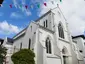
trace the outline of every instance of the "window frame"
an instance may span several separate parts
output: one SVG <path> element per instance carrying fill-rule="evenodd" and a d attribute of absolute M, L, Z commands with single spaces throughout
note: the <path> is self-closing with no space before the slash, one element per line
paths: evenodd
<path fill-rule="evenodd" d="M 63 28 L 62 23 L 59 23 L 58 26 L 58 33 L 60 38 L 65 39 L 64 31 Z"/>
<path fill-rule="evenodd" d="M 48 54 L 52 54 L 52 44 L 49 38 L 47 38 L 45 43 L 46 49 L 46 53 Z"/>

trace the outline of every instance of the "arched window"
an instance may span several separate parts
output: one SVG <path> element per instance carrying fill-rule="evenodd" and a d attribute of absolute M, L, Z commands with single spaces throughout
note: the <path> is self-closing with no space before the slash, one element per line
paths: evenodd
<path fill-rule="evenodd" d="M 48 20 L 45 20 L 44 23 L 44 27 L 48 27 Z"/>
<path fill-rule="evenodd" d="M 64 33 L 63 28 L 60 22 L 58 26 L 59 37 L 64 38 Z"/>
<path fill-rule="evenodd" d="M 51 42 L 49 38 L 47 38 L 46 41 L 46 52 L 50 54 L 52 53 L 51 46 Z"/>
<path fill-rule="evenodd" d="M 31 39 L 29 37 L 29 50 L 31 47 Z"/>

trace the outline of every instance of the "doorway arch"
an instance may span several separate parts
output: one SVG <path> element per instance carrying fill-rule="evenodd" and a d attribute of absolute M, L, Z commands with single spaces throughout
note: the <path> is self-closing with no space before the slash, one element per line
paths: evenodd
<path fill-rule="evenodd" d="M 62 60 L 63 64 L 69 64 L 68 55 L 68 51 L 66 47 L 63 47 L 62 52 L 62 56 L 63 62 Z"/>

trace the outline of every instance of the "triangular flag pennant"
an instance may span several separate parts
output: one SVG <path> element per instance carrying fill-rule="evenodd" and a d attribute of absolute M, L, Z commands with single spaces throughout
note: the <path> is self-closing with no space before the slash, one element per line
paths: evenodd
<path fill-rule="evenodd" d="M 11 7 L 9 8 L 12 8 L 12 4 L 8 5 Z"/>
<path fill-rule="evenodd" d="M 22 5 L 18 6 L 21 8 L 22 8 Z"/>
<path fill-rule="evenodd" d="M 54 1 L 51 1 L 52 4 L 54 4 Z"/>
<path fill-rule="evenodd" d="M 26 4 L 25 6 L 26 10 L 28 7 Z"/>
<path fill-rule="evenodd" d="M 59 1 L 62 2 L 62 0 Z"/>
<path fill-rule="evenodd" d="M 46 5 L 48 4 L 44 3 L 45 6 L 48 6 Z"/>
<path fill-rule="evenodd" d="M 32 8 L 30 9 L 33 9 L 33 5 L 29 6 Z"/>
<path fill-rule="evenodd" d="M 37 7 L 40 8 L 40 4 L 38 2 Z"/>

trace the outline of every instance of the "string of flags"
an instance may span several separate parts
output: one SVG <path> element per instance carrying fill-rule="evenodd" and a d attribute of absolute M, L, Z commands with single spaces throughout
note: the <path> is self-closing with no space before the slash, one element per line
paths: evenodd
<path fill-rule="evenodd" d="M 29 8 L 33 9 L 35 5 L 31 4 L 33 5 L 30 5 L 28 8 L 28 5 L 24 5 L 24 6 L 27 10 Z M 38 1 L 37 6 L 37 8 L 40 8 L 41 5 Z M 4 0 L 0 0 L 0 6 L 1 6 Z M 47 6 L 47 3 L 45 2 L 42 4 L 45 6 Z M 11 8 L 13 8 L 13 5 L 11 4 L 8 6 Z M 18 5 L 20 9 L 21 8 L 24 7 L 22 5 Z M 54 4 L 54 1 L 51 1 L 52 4 Z M 59 1 L 62 2 L 62 0 Z"/>

